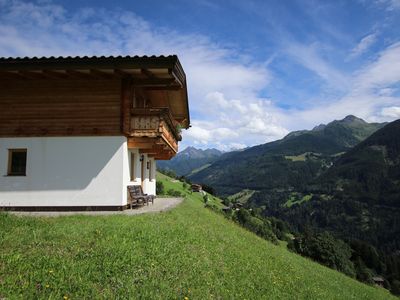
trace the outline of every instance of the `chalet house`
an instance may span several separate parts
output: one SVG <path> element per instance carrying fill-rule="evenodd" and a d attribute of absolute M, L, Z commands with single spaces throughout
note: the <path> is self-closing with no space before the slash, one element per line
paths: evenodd
<path fill-rule="evenodd" d="M 126 208 L 128 199 L 127 185 L 141 185 L 145 193 L 154 195 L 156 191 L 155 173 L 157 160 L 169 160 L 177 153 L 181 129 L 187 129 L 190 125 L 186 78 L 177 56 L 126 57 L 0 58 L 0 209 L 7 210 L 120 210 Z"/>

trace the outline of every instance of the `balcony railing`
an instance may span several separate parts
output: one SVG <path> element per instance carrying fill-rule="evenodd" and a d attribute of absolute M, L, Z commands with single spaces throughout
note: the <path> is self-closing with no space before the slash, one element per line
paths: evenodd
<path fill-rule="evenodd" d="M 131 110 L 131 124 L 130 128 L 131 132 L 131 136 L 136 137 L 149 137 L 154 138 L 161 137 L 176 153 L 178 148 L 178 143 L 181 139 L 181 135 L 177 126 L 177 122 L 173 118 L 168 108 L 135 108 Z"/>

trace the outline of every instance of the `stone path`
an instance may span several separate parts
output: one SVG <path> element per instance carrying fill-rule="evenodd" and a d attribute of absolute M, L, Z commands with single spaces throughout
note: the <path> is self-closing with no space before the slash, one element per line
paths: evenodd
<path fill-rule="evenodd" d="M 169 210 L 175 207 L 180 204 L 183 200 L 183 198 L 156 198 L 153 205 L 151 204 L 131 209 L 133 210 L 128 209 L 123 211 L 88 211 L 56 212 L 23 212 L 11 211 L 8 213 L 20 216 L 26 216 L 49 217 L 65 216 L 78 215 L 95 215 L 93 216 L 102 215 L 134 215 L 146 213 L 153 213 L 165 211 Z"/>

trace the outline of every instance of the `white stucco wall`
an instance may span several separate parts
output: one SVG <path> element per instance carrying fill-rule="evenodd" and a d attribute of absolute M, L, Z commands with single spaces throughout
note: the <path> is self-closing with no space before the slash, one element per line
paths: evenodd
<path fill-rule="evenodd" d="M 118 206 L 125 205 L 127 197 L 126 186 L 129 180 L 129 170 L 127 166 L 128 152 L 126 138 L 122 136 L 115 137 L 60 137 L 10 138 L 0 138 L 0 206 Z M 27 163 L 26 176 L 7 176 L 8 158 L 8 150 L 14 148 L 27 148 Z"/>

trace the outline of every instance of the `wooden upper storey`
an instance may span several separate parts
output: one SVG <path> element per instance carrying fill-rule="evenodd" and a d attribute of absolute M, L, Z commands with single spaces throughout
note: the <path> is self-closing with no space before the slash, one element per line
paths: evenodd
<path fill-rule="evenodd" d="M 128 137 L 156 137 L 154 133 L 136 127 L 139 123 L 143 128 L 148 119 L 155 123 L 155 115 L 159 117 L 157 128 L 159 138 L 163 137 L 172 148 L 179 139 L 179 128 L 188 128 L 190 124 L 186 82 L 185 74 L 176 56 L 144 57 L 136 57 L 42 58 L 0 59 L 0 137 L 45 136 L 81 136 L 104 135 L 124 135 Z M 143 135 L 138 134 L 142 130 Z"/>

